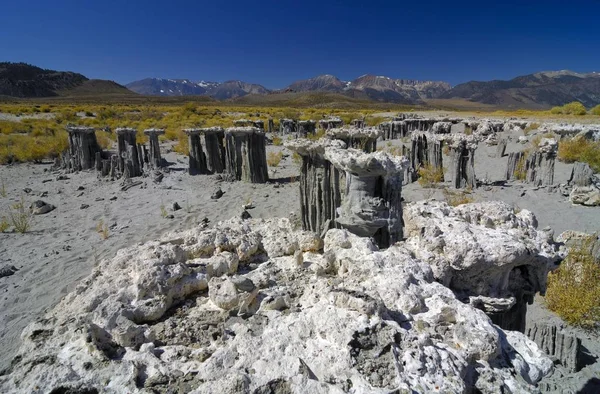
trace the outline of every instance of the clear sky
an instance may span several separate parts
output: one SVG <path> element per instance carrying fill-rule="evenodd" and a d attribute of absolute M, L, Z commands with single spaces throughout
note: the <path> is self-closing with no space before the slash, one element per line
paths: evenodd
<path fill-rule="evenodd" d="M 47 68 L 79 72 L 91 78 L 111 79 L 123 84 L 147 77 L 182 78 L 215 81 L 235 79 L 262 84 L 269 88 L 281 88 L 296 80 L 328 73 L 347 81 L 367 73 L 405 79 L 444 80 L 454 84 L 471 80 L 505 79 L 538 71 L 568 69 L 581 72 L 600 71 L 600 0 L 506 0 L 498 2 L 474 1 L 355 1 L 247 0 L 217 1 L 43 0 L 3 0 L 0 9 L 0 61 L 21 61 Z"/>

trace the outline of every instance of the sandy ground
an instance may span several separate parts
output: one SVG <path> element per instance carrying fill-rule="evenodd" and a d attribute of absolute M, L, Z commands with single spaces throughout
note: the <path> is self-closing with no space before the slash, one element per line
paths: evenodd
<path fill-rule="evenodd" d="M 155 185 L 150 178 L 141 178 L 145 184 L 121 192 L 120 181 L 112 182 L 98 179 L 94 171 L 68 174 L 68 180 L 57 180 L 58 173 L 49 172 L 51 165 L 20 165 L 0 167 L 0 180 L 4 179 L 7 198 L 0 198 L 0 216 L 5 215 L 10 206 L 24 198 L 28 204 L 39 199 L 56 206 L 55 210 L 44 215 L 34 216 L 31 231 L 27 233 L 0 233 L 0 266 L 13 265 L 20 270 L 12 276 L 0 278 L 0 370 L 7 366 L 19 346 L 19 334 L 27 324 L 44 313 L 75 287 L 78 281 L 90 273 L 96 261 L 113 255 L 121 248 L 153 239 L 170 230 L 191 228 L 207 217 L 213 223 L 241 214 L 243 204 L 250 202 L 256 207 L 247 211 L 255 218 L 284 217 L 299 209 L 298 182 L 290 183 L 290 177 L 299 174 L 298 167 L 289 156 L 284 158 L 275 171 L 270 170 L 271 182 L 259 185 L 240 182 L 219 182 L 216 176 L 190 176 L 187 172 L 187 159 L 173 152 L 164 156 L 171 163 L 170 170 L 161 183 Z M 101 220 L 109 227 L 109 237 L 104 240 L 95 228 Z M 211 196 L 218 186 L 225 193 L 219 200 L 211 200 Z M 175 218 L 170 220 L 161 215 L 161 204 Z M 176 201 L 181 209 L 173 213 L 172 207 Z M 281 149 L 270 145 L 267 151 L 277 151 Z M 38 197 L 46 191 L 48 197 Z M 23 191 L 27 188 L 32 189 L 28 194 Z M 88 208 L 80 209 L 84 203 Z"/>
<path fill-rule="evenodd" d="M 90 273 L 96 261 L 113 256 L 118 249 L 155 238 L 168 231 L 196 226 L 206 217 L 212 223 L 241 214 L 243 204 L 250 202 L 256 207 L 249 211 L 253 217 L 282 217 L 299 210 L 298 174 L 300 169 L 287 151 L 281 147 L 267 146 L 267 152 L 284 150 L 284 158 L 278 167 L 270 170 L 271 182 L 261 185 L 238 182 L 220 182 L 216 176 L 191 176 L 187 174 L 187 158 L 171 152 L 164 156 L 170 164 L 169 171 L 161 183 L 156 184 L 149 178 L 140 178 L 145 183 L 125 191 L 120 191 L 120 181 L 111 182 L 97 178 L 95 172 L 70 173 L 67 180 L 57 180 L 58 173 L 50 173 L 50 165 L 20 165 L 0 167 L 0 179 L 4 180 L 7 197 L 0 199 L 0 212 L 4 212 L 22 197 L 28 202 L 41 199 L 58 207 L 50 213 L 34 217 L 31 232 L 24 234 L 0 233 L 0 265 L 13 265 L 19 269 L 14 275 L 0 279 L 0 370 L 8 365 L 20 344 L 19 334 L 26 325 L 52 307 L 84 277 Z M 477 188 L 472 195 L 475 201 L 499 199 L 536 213 L 540 227 L 551 226 L 557 235 L 568 229 L 590 232 L 600 231 L 600 209 L 575 206 L 559 193 L 518 183 L 510 183 L 503 186 Z M 508 157 L 495 158 L 495 146 L 489 147 L 482 143 L 476 152 L 475 170 L 478 177 L 502 180 Z M 403 188 L 404 201 L 415 201 L 431 195 L 443 200 L 442 190 L 425 190 L 415 182 Z M 567 182 L 572 166 L 556 162 L 555 183 Z M 101 220 L 109 227 L 109 236 L 104 240 L 95 228 Z M 518 136 L 514 135 L 507 148 L 507 153 L 524 148 L 515 141 Z M 218 186 L 226 193 L 217 201 L 210 198 Z M 161 205 L 175 218 L 167 219 L 161 213 Z M 177 201 L 182 210 L 172 212 L 172 205 Z M 551 316 L 546 310 L 536 309 L 540 316 Z M 382 141 L 378 146 L 389 149 L 388 141 Z M 390 145 L 399 146 L 403 141 L 393 140 Z M 39 197 L 46 191 L 48 196 Z"/>

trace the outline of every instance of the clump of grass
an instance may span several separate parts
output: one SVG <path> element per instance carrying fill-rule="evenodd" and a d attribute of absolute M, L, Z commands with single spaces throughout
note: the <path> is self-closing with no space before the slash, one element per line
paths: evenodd
<path fill-rule="evenodd" d="M 522 181 L 524 181 L 526 178 L 527 173 L 526 168 L 526 155 L 523 155 L 519 160 L 516 165 L 516 167 L 514 171 L 514 175 L 515 179 Z"/>
<path fill-rule="evenodd" d="M 583 138 L 574 138 L 570 140 L 564 140 L 559 142 L 558 153 L 557 157 L 560 160 L 567 163 L 571 163 L 576 161 L 588 163 L 595 172 L 600 172 L 600 141 L 593 141 Z"/>
<path fill-rule="evenodd" d="M 600 116 L 600 104 L 590 109 L 590 114 L 598 116 Z"/>
<path fill-rule="evenodd" d="M 160 212 L 162 217 L 165 218 L 168 214 L 168 213 L 165 207 L 164 203 L 161 203 L 160 208 Z"/>
<path fill-rule="evenodd" d="M 277 167 L 280 163 L 282 159 L 283 155 L 282 152 L 276 152 L 278 153 L 273 152 L 269 152 L 267 156 L 267 163 L 269 167 Z"/>
<path fill-rule="evenodd" d="M 578 241 L 570 249 L 567 257 L 556 271 L 548 275 L 548 286 L 546 296 L 546 302 L 549 309 L 555 312 L 570 324 L 587 328 L 597 327 L 600 322 L 600 261 L 593 256 L 592 249 L 597 236 L 593 235 Z"/>
<path fill-rule="evenodd" d="M 298 166 L 302 164 L 302 157 L 297 152 L 293 152 L 292 157 L 292 161 Z"/>
<path fill-rule="evenodd" d="M 10 224 L 6 218 L 6 217 L 2 216 L 4 217 L 0 218 L 0 233 L 6 231 L 10 226 Z"/>
<path fill-rule="evenodd" d="M 444 196 L 448 204 L 454 207 L 465 204 L 472 203 L 474 200 L 467 191 L 463 190 L 453 190 L 446 188 L 443 191 Z"/>
<path fill-rule="evenodd" d="M 106 240 L 109 236 L 109 230 L 108 226 L 104 223 L 103 219 L 100 219 L 96 226 L 96 232 L 100 234 L 100 237 L 104 240 Z"/>
<path fill-rule="evenodd" d="M 465 125 L 464 132 L 465 135 L 471 135 L 473 134 L 473 130 L 472 127 Z"/>
<path fill-rule="evenodd" d="M 5 182 L 3 178 L 2 178 L 0 182 L 0 196 L 4 198 L 8 197 L 7 196 L 7 194 Z"/>
<path fill-rule="evenodd" d="M 421 186 L 425 188 L 432 188 L 437 186 L 437 184 L 443 181 L 443 176 L 444 172 L 443 168 L 437 168 L 430 164 L 426 164 L 418 169 L 418 174 L 419 176 L 418 181 Z"/>
<path fill-rule="evenodd" d="M 274 136 L 272 141 L 273 145 L 277 146 L 281 146 L 282 144 L 282 139 L 280 137 L 276 136 Z"/>
<path fill-rule="evenodd" d="M 33 216 L 30 210 L 26 205 L 23 197 L 21 197 L 20 201 L 12 205 L 11 209 L 9 211 L 9 215 L 10 221 L 16 231 L 20 233 L 24 233 L 28 231 L 31 226 L 32 216 Z"/>

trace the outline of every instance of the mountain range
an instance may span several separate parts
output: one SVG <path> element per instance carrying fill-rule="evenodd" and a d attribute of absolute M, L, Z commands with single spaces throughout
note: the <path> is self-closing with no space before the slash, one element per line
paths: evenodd
<path fill-rule="evenodd" d="M 393 79 L 382 76 L 364 75 L 351 81 L 343 81 L 332 75 L 321 75 L 310 79 L 297 81 L 282 90 L 270 90 L 260 85 L 247 83 L 239 81 L 228 81 L 223 83 L 207 82 L 203 81 L 193 82 L 187 79 L 173 79 L 151 78 L 133 82 L 125 86 L 138 94 L 167 96 L 206 95 L 220 100 L 240 97 L 250 94 L 273 94 L 285 92 L 308 92 L 321 91 L 339 93 L 350 97 L 369 100 L 410 104 L 424 104 L 424 99 L 435 98 L 452 88 L 447 82 L 420 81 Z"/>
<path fill-rule="evenodd" d="M 234 100 L 240 102 L 274 102 L 278 100 L 263 100 L 258 97 L 279 97 L 309 105 L 310 99 L 351 100 L 356 103 L 365 102 L 386 102 L 403 104 L 434 105 L 442 104 L 449 107 L 457 103 L 483 104 L 491 107 L 542 109 L 578 100 L 588 108 L 600 104 L 600 73 L 578 73 L 566 70 L 541 72 L 517 77 L 507 81 L 499 80 L 484 82 L 473 81 L 453 86 L 445 82 L 398 79 L 367 74 L 350 81 L 344 81 L 330 74 L 321 75 L 308 79 L 296 81 L 283 89 L 270 90 L 261 85 L 235 80 L 221 82 L 194 81 L 187 79 L 148 78 L 130 83 L 124 86 L 112 81 L 91 79 L 74 72 L 49 70 L 23 63 L 0 62 L 0 95 L 19 98 L 60 96 L 68 98 L 76 96 L 105 97 L 109 95 L 114 97 L 175 96 L 203 96 L 218 100 Z"/>

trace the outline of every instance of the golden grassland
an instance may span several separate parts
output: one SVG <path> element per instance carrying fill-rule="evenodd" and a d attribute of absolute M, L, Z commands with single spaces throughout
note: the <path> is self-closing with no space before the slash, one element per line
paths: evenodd
<path fill-rule="evenodd" d="M 108 101 L 101 103 L 75 101 L 71 103 L 58 100 L 48 100 L 44 102 L 36 100 L 0 103 L 0 114 L 10 114 L 5 121 L 0 116 L 0 165 L 15 162 L 38 162 L 56 157 L 68 148 L 68 138 L 65 128 L 68 124 L 75 124 L 113 130 L 118 127 L 132 127 L 141 130 L 154 127 L 163 128 L 167 131 L 160 139 L 173 141 L 175 150 L 183 154 L 188 152 L 188 141 L 182 129 L 191 127 L 232 126 L 234 120 L 243 118 L 267 120 L 272 117 L 277 129 L 281 118 L 310 119 L 317 120 L 327 116 L 339 116 L 347 125 L 354 119 L 364 118 L 367 125 L 376 125 L 387 119 L 379 114 L 383 111 L 390 113 L 412 110 L 404 106 L 389 104 L 365 105 L 363 109 L 351 108 L 332 108 L 317 104 L 313 107 L 259 106 L 244 105 L 234 102 L 219 102 L 194 99 L 188 101 L 176 100 L 152 100 L 116 103 Z M 486 112 L 484 116 L 525 116 L 541 118 L 558 116 L 548 111 L 519 110 L 512 112 L 501 111 Z M 114 142 L 115 133 L 98 131 L 97 138 L 102 148 L 110 148 Z M 561 119 L 570 118 L 599 120 L 597 115 L 562 115 Z M 143 133 L 138 133 L 138 142 L 142 143 L 146 142 Z"/>

